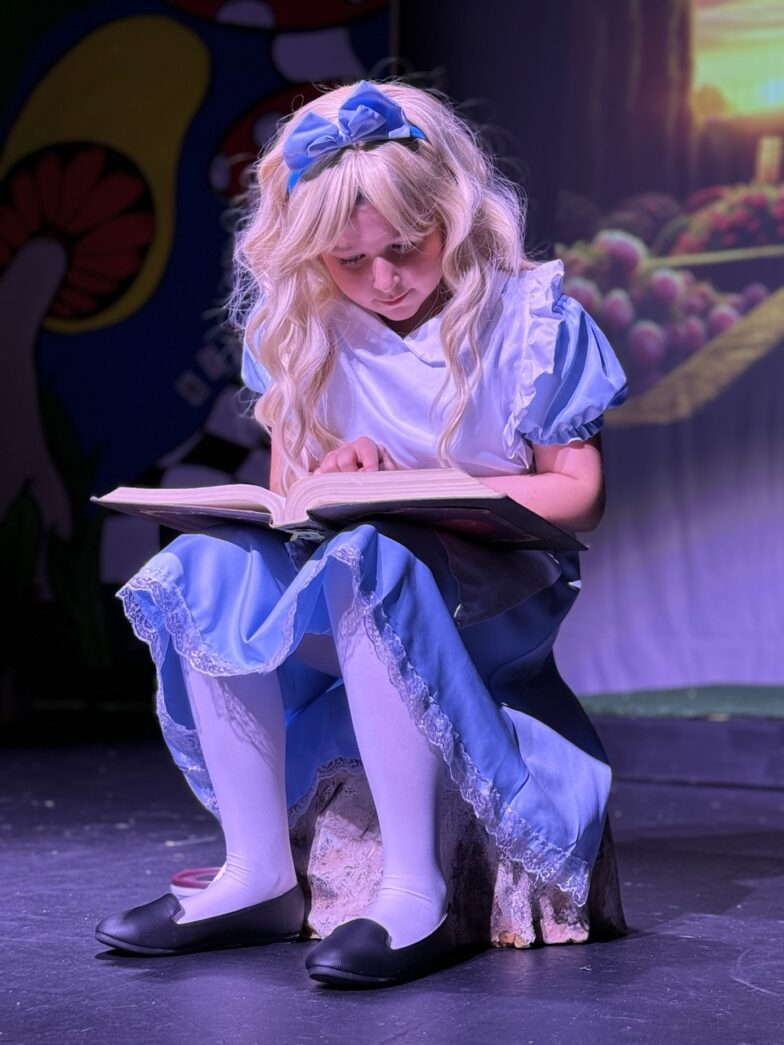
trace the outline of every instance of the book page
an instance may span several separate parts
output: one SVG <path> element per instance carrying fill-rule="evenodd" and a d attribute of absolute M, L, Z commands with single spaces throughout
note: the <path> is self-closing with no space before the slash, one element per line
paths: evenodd
<path fill-rule="evenodd" d="M 491 489 L 475 478 L 457 469 L 446 468 L 442 469 L 410 469 L 386 471 L 328 473 L 302 478 L 292 485 L 286 500 L 283 523 L 305 522 L 312 513 L 325 506 L 354 505 L 425 500 L 458 500 L 463 498 L 504 499 L 506 495 Z"/>
<path fill-rule="evenodd" d="M 246 484 L 230 484 L 203 487 L 183 488 L 146 488 L 120 487 L 102 497 L 94 498 L 94 502 L 110 507 L 117 507 L 122 505 L 208 508 L 263 512 L 272 516 L 275 523 L 283 508 L 283 497 L 263 487 Z"/>

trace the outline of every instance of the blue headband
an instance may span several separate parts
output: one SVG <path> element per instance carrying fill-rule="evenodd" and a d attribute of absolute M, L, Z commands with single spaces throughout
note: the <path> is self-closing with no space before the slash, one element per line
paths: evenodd
<path fill-rule="evenodd" d="M 291 172 L 288 183 L 290 193 L 303 174 L 321 158 L 351 145 L 363 142 L 408 139 L 426 139 L 420 128 L 408 123 L 401 107 L 376 87 L 366 81 L 362 81 L 339 109 L 337 125 L 311 112 L 304 116 L 294 128 L 283 146 L 284 159 Z"/>

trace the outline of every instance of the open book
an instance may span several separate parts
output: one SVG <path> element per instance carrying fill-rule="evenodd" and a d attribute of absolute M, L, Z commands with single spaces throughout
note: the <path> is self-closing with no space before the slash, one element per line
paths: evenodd
<path fill-rule="evenodd" d="M 585 548 L 575 537 L 457 468 L 325 473 L 296 480 L 285 497 L 263 487 L 244 484 L 177 489 L 150 489 L 122 487 L 92 501 L 127 514 L 151 518 L 168 527 L 192 533 L 231 519 L 317 538 L 371 517 L 398 517 L 404 520 L 450 530 L 469 539 L 508 543 L 533 549 L 572 550 Z"/>

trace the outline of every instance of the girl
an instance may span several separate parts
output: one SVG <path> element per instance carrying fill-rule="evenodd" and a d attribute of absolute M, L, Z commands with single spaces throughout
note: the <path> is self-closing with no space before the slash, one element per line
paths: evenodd
<path fill-rule="evenodd" d="M 319 543 L 237 525 L 178 538 L 129 581 L 120 593 L 135 631 L 149 644 L 158 670 L 160 715 L 166 739 L 195 792 L 222 821 L 227 861 L 208 889 L 179 901 L 171 894 L 100 923 L 97 938 L 123 951 L 156 955 L 296 938 L 304 928 L 304 897 L 292 863 L 288 821 L 305 808 L 326 768 L 360 758 L 376 808 L 383 845 L 383 877 L 372 906 L 338 927 L 306 957 L 310 976 L 328 984 L 388 985 L 424 974 L 448 959 L 456 943 L 439 849 L 439 802 L 445 775 L 455 784 L 504 857 L 543 888 L 553 883 L 578 906 L 586 904 L 590 874 L 602 838 L 610 775 L 599 741 L 554 667 L 551 644 L 579 586 L 576 555 L 492 549 L 437 530 L 381 520 L 352 526 Z M 456 114 L 429 93 L 397 83 L 361 84 L 325 93 L 289 120 L 257 166 L 258 204 L 237 245 L 241 273 L 235 300 L 247 302 L 243 380 L 260 395 L 255 413 L 272 435 L 271 487 L 284 491 L 304 473 L 455 466 L 566 528 L 588 531 L 600 520 L 603 492 L 599 431 L 603 412 L 625 398 L 625 376 L 604 337 L 576 302 L 561 294 L 561 262 L 536 265 L 524 257 L 519 197 L 492 167 Z"/>

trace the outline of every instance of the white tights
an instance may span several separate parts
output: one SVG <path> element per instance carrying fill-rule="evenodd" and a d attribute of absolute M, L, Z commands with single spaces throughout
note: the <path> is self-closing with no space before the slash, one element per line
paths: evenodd
<path fill-rule="evenodd" d="M 372 646 L 362 622 L 352 619 L 352 590 L 347 570 L 334 570 L 325 589 L 340 670 L 346 689 L 355 735 L 378 816 L 383 846 L 383 875 L 379 892 L 370 910 L 356 913 L 380 922 L 389 931 L 393 947 L 404 947 L 430 934 L 442 920 L 446 907 L 446 887 L 439 860 L 438 832 L 443 760 L 420 733 Z M 285 733 L 282 696 L 276 674 L 214 678 L 198 673 L 183 661 L 185 679 L 207 768 L 213 785 L 225 835 L 226 862 L 218 878 L 204 891 L 182 899 L 183 921 L 191 921 L 237 910 L 280 895 L 296 883 L 289 841 L 284 782 Z M 247 712 L 252 723 L 252 739 L 225 710 L 227 697 Z"/>

